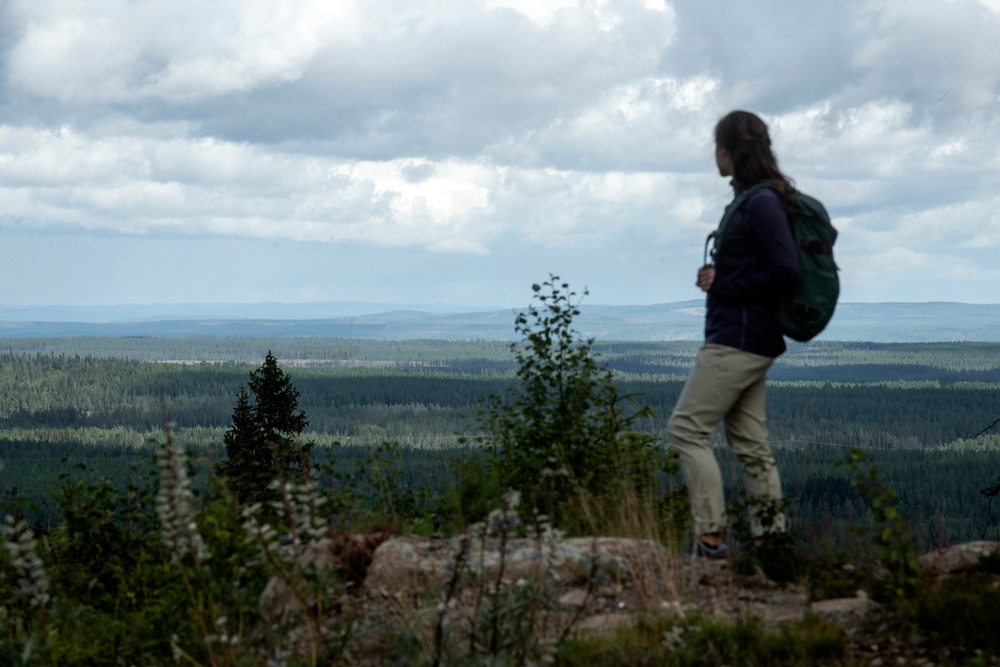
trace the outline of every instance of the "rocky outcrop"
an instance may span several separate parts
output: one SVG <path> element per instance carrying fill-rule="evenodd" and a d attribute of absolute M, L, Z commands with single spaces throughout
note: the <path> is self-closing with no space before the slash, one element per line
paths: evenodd
<path fill-rule="evenodd" d="M 773 584 L 762 577 L 736 579 L 724 561 L 709 562 L 674 553 L 652 541 L 618 538 L 562 538 L 514 539 L 458 537 L 447 539 L 379 534 L 352 536 L 342 535 L 321 553 L 314 554 L 316 567 L 329 571 L 345 590 L 366 591 L 371 600 L 410 599 L 441 600 L 449 595 L 458 603 L 467 587 L 500 587 L 534 582 L 545 586 L 552 608 L 569 617 L 577 617 L 577 631 L 602 632 L 633 619 L 637 610 L 659 609 L 682 615 L 694 610 L 726 616 L 755 615 L 771 626 L 799 619 L 809 612 L 845 625 L 853 625 L 879 605 L 861 591 L 854 597 L 809 602 L 802 586 Z M 974 568 L 984 556 L 1000 552 L 1000 542 L 968 542 L 920 556 L 920 566 L 930 573 L 945 575 Z M 274 580 L 262 596 L 262 606 L 278 618 L 305 611 L 284 581 Z"/>
<path fill-rule="evenodd" d="M 674 552 L 655 542 L 620 538 L 575 538 L 503 539 L 492 537 L 429 538 L 413 536 L 341 536 L 321 553 L 312 554 L 317 569 L 330 573 L 329 603 L 319 610 L 278 579 L 271 582 L 261 600 L 266 615 L 276 623 L 298 625 L 290 639 L 304 645 L 338 630 L 338 617 L 351 618 L 352 632 L 361 647 L 383 643 L 386 627 L 407 627 L 416 641 L 431 642 L 443 637 L 456 646 L 468 646 L 480 640 L 484 627 L 500 624 L 512 641 L 526 633 L 536 641 L 568 635 L 613 636 L 617 630 L 655 614 L 679 620 L 672 627 L 681 633 L 686 626 L 680 619 L 710 616 L 732 619 L 751 616 L 772 627 L 798 621 L 810 614 L 841 626 L 866 664 L 888 654 L 899 660 L 924 656 L 923 649 L 895 645 L 906 641 L 870 629 L 873 617 L 884 623 L 885 610 L 862 590 L 853 597 L 811 601 L 803 585 L 770 581 L 759 571 L 756 575 L 734 574 L 726 560 L 709 561 Z M 919 563 L 928 572 L 950 577 L 974 568 L 985 555 L 1000 553 L 1000 542 L 971 542 L 923 555 Z M 359 653 L 354 664 L 375 665 Z M 682 637 L 664 636 L 665 643 Z M 300 622 L 312 618 L 311 627 Z"/>
<path fill-rule="evenodd" d="M 380 531 L 372 533 L 355 535 L 340 533 L 316 544 L 305 546 L 297 560 L 286 564 L 286 568 L 299 585 L 299 589 L 291 582 L 279 577 L 273 577 L 268 583 L 260 597 L 261 608 L 267 617 L 274 622 L 286 622 L 291 614 L 309 613 L 316 600 L 317 592 L 302 584 L 302 572 L 318 573 L 326 583 L 325 598 L 336 599 L 341 592 L 357 593 L 364 581 L 375 551 L 389 536 L 388 532 Z"/>
<path fill-rule="evenodd" d="M 660 576 L 671 561 L 671 555 L 662 545 L 649 541 L 614 538 L 524 539 L 471 538 L 433 539 L 401 536 L 386 540 L 374 553 L 366 582 L 368 588 L 388 595 L 401 590 L 425 589 L 443 585 L 455 577 L 459 570 L 472 576 L 513 581 L 527 577 L 556 581 L 572 586 L 592 580 L 596 586 L 614 582 L 629 583 L 639 577 Z"/>
<path fill-rule="evenodd" d="M 993 554 L 1000 554 L 1000 542 L 994 541 L 974 541 L 937 550 L 923 555 L 918 558 L 918 563 L 924 571 L 939 575 L 946 575 L 969 570 L 977 567 L 982 559 Z"/>
<path fill-rule="evenodd" d="M 465 587 L 517 585 L 529 580 L 543 585 L 552 608 L 577 618 L 576 631 L 602 632 L 635 620 L 637 613 L 657 612 L 683 616 L 692 612 L 730 616 L 755 615 L 773 625 L 800 618 L 807 612 L 807 595 L 801 586 L 775 584 L 760 576 L 744 587 L 734 586 L 734 577 L 725 561 L 706 561 L 675 553 L 655 542 L 620 538 L 579 538 L 552 540 L 513 539 L 443 540 L 399 536 L 386 541 L 375 552 L 364 587 L 380 599 L 412 598 L 414 591 L 439 591 L 438 601 L 450 586 L 454 602 L 460 605 Z"/>

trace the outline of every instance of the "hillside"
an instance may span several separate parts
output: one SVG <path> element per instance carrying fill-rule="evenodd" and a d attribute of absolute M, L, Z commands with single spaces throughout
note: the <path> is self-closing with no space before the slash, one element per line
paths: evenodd
<path fill-rule="evenodd" d="M 38 307 L 0 306 L 0 337 L 121 336 L 184 337 L 193 336 L 320 337 L 369 339 L 512 340 L 514 310 L 442 305 L 410 307 L 382 304 L 332 302 L 309 304 L 189 304 L 152 306 Z M 890 342 L 1000 341 L 1000 305 L 994 304 L 934 303 L 842 303 L 821 340 Z M 621 306 L 583 304 L 575 324 L 583 335 L 603 340 L 647 341 L 696 340 L 702 337 L 703 300 L 661 304 Z"/>

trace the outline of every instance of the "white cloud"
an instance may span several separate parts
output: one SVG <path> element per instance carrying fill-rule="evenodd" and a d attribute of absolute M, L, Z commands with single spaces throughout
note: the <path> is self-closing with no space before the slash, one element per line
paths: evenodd
<path fill-rule="evenodd" d="M 35 130 L 0 125 L 0 193 L 9 226 L 15 220 L 41 230 L 75 225 L 129 234 L 205 234 L 325 242 L 360 241 L 385 246 L 415 246 L 441 252 L 482 254 L 503 238 L 542 246 L 594 242 L 629 228 L 655 225 L 664 239 L 703 222 L 706 203 L 699 189 L 675 177 L 657 173 L 589 172 L 507 166 L 500 168 L 487 162 L 409 160 L 359 161 L 286 153 L 212 139 L 155 136 L 89 137 L 78 132 Z"/>
<path fill-rule="evenodd" d="M 552 22 L 559 11 L 575 9 L 579 6 L 579 0 L 477 0 L 480 5 L 491 10 L 500 8 L 514 11 L 522 15 L 530 22 L 542 28 L 547 28 Z"/>
<path fill-rule="evenodd" d="M 851 271 L 842 271 L 842 276 L 849 276 L 848 280 L 853 283 L 865 282 L 872 284 L 899 282 L 918 280 L 926 283 L 941 280 L 973 280 L 994 279 L 1000 276 L 1000 269 L 992 268 L 984 269 L 968 258 L 957 255 L 943 255 L 939 253 L 918 252 L 899 246 L 895 246 L 865 258 L 865 262 L 850 265 Z"/>
<path fill-rule="evenodd" d="M 118 186 L 75 189 L 70 200 L 71 205 L 75 207 L 91 207 L 99 211 L 120 213 L 127 212 L 133 215 L 148 210 L 172 211 L 182 207 L 185 202 L 184 190 L 177 183 L 162 183 L 134 182 Z"/>
<path fill-rule="evenodd" d="M 1000 0 L 974 0 L 988 9 L 994 14 L 998 17 L 1000 17 Z"/>
<path fill-rule="evenodd" d="M 350 40 L 354 3 L 291 0 L 280 3 L 229 0 L 207 3 L 184 0 L 167 3 L 154 1 L 102 0 L 85 3 L 68 3 L 57 0 L 11 0 L 6 19 L 22 26 L 20 39 L 8 54 L 6 65 L 8 81 L 19 92 L 77 103 L 121 103 L 151 98 L 182 102 L 297 79 L 320 48 L 330 40 Z"/>
<path fill-rule="evenodd" d="M 1000 50 L 995 48 L 1000 28 L 995 16 L 984 8 L 995 3 L 968 1 L 944 3 L 939 0 L 915 0 L 904 3 L 881 0 L 870 5 L 864 14 L 867 30 L 854 51 L 852 63 L 863 75 L 854 86 L 870 95 L 877 91 L 884 95 L 902 98 L 919 104 L 940 122 L 957 110 L 967 113 L 986 113 L 997 103 L 997 87 L 1000 82 Z"/>
<path fill-rule="evenodd" d="M 552 165 L 571 170 L 579 168 L 636 172 L 655 170 L 704 172 L 712 163 L 711 129 L 715 119 L 717 81 L 699 74 L 690 78 L 645 77 L 627 85 L 612 88 L 599 98 L 539 128 L 534 128 L 521 135 L 510 136 L 486 150 L 498 160 L 538 166 Z"/>
<path fill-rule="evenodd" d="M 397 213 L 404 216 L 419 215 L 431 224 L 444 223 L 448 220 L 467 217 L 489 206 L 489 193 L 498 176 L 495 169 L 476 165 L 448 162 L 436 165 L 434 175 L 415 183 L 406 178 L 405 171 L 408 165 L 404 162 L 361 162 L 344 168 L 340 171 L 353 180 L 369 180 L 375 183 L 375 197 L 392 196 L 391 208 Z"/>
<path fill-rule="evenodd" d="M 782 168 L 827 205 L 842 231 L 837 251 L 848 285 L 877 281 L 883 268 L 920 298 L 920 276 L 981 285 L 1000 239 L 1000 115 L 1000 7 L 995 0 L 845 0 L 841 3 L 732 3 L 727 0 L 294 0 L 279 4 L 250 0 L 156 2 L 152 0 L 10 0 L 0 3 L 0 234 L 33 233 L 264 241 L 428 252 L 443 267 L 462 258 L 558 258 L 606 255 L 610 274 L 669 285 L 666 274 L 683 276 L 673 295 L 687 299 L 691 269 L 730 192 L 712 163 L 712 126 L 728 109 L 747 106 L 768 119 Z"/>

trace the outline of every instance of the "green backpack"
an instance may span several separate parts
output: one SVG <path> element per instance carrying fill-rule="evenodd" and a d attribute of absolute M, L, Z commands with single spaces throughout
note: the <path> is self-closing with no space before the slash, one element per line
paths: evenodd
<path fill-rule="evenodd" d="M 801 342 L 809 341 L 824 329 L 833 315 L 839 294 L 838 268 L 834 262 L 833 249 L 837 234 L 823 205 L 817 199 L 796 191 L 796 206 L 789 218 L 792 234 L 799 252 L 802 279 L 797 288 L 783 299 L 779 308 L 779 325 L 784 335 Z M 727 207 L 717 230 L 711 233 L 706 241 L 705 258 L 707 265 L 710 245 L 713 264 L 727 225 L 734 214 L 754 190 L 770 185 L 759 184 L 741 193 Z"/>

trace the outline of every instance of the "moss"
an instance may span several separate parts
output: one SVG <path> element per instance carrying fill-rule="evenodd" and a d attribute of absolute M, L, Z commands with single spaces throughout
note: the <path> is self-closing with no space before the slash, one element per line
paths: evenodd
<path fill-rule="evenodd" d="M 629 627 L 621 628 L 612 639 L 596 637 L 572 640 L 562 647 L 556 663 L 568 667 L 599 664 L 615 667 L 652 665 L 706 667 L 724 664 L 734 667 L 746 667 L 796 665 L 845 665 L 848 639 L 840 628 L 811 614 L 803 619 L 775 629 L 765 627 L 759 619 L 752 617 L 729 621 L 706 616 L 684 619 L 657 617 L 646 618 Z"/>

